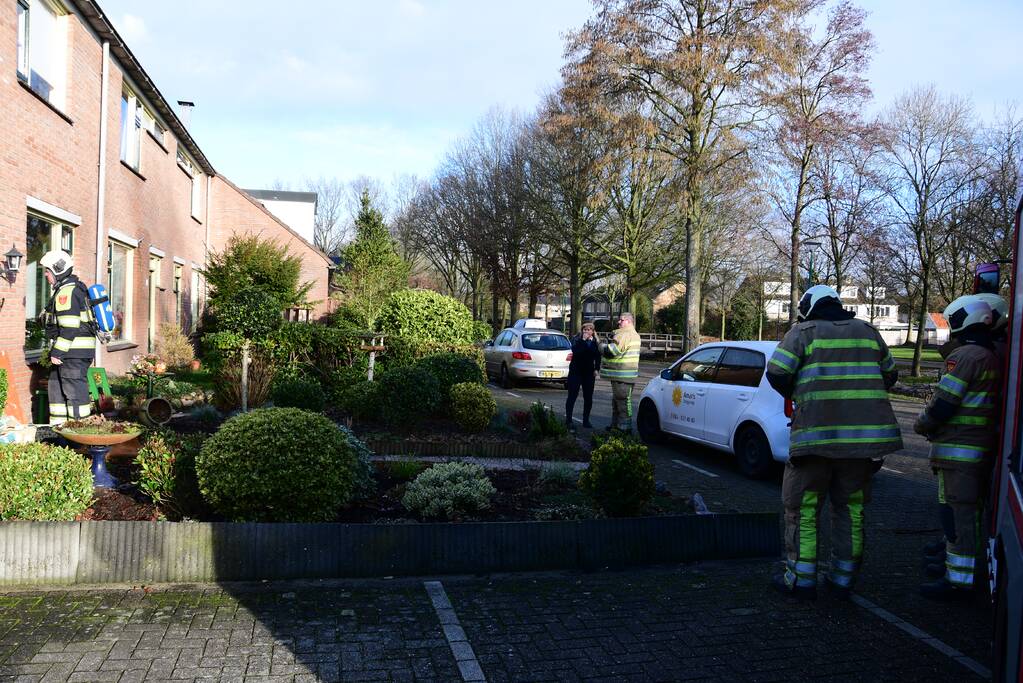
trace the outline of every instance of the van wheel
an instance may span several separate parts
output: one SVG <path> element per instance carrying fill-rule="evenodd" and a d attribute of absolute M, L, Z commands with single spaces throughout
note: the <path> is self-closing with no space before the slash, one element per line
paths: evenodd
<path fill-rule="evenodd" d="M 744 476 L 754 479 L 761 479 L 768 475 L 773 463 L 773 457 L 768 439 L 757 425 L 747 425 L 742 428 L 735 438 L 735 449 L 739 468 Z"/>
<path fill-rule="evenodd" d="M 500 385 L 505 389 L 510 389 L 514 388 L 515 384 L 513 378 L 509 375 L 508 369 L 506 365 L 502 364 L 500 374 Z"/>
<path fill-rule="evenodd" d="M 664 435 L 659 425 L 659 418 L 656 408 L 650 400 L 646 400 L 641 403 L 637 419 L 637 428 L 640 436 L 643 442 L 649 444 L 657 444 L 663 442 Z"/>

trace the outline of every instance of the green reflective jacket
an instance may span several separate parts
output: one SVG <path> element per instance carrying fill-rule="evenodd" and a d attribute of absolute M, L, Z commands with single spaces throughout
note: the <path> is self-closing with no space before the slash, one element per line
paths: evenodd
<path fill-rule="evenodd" d="M 985 464 L 996 443 L 996 408 L 999 404 L 1000 378 L 1000 365 L 996 352 L 979 345 L 969 344 L 957 348 L 946 357 L 945 371 L 938 383 L 935 393 L 927 409 L 929 414 L 939 399 L 956 407 L 956 412 L 930 436 L 931 445 L 930 458 L 932 463 L 951 468 L 968 468 Z"/>
<path fill-rule="evenodd" d="M 814 320 L 800 323 L 792 327 L 769 360 L 768 377 L 771 385 L 796 404 L 791 427 L 789 456 L 810 455 L 838 458 L 874 458 L 903 448 L 901 432 L 887 395 L 887 390 L 898 379 L 894 360 L 878 331 L 866 322 L 854 318 L 840 321 Z"/>
<path fill-rule="evenodd" d="M 606 380 L 634 383 L 638 377 L 638 366 L 640 355 L 641 338 L 633 328 L 625 329 L 618 328 L 613 334 L 613 338 L 605 346 L 604 358 L 601 365 L 600 372 L 602 378 Z"/>

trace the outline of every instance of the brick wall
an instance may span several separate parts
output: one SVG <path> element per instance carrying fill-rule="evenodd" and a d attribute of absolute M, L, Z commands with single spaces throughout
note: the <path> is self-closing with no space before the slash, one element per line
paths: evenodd
<path fill-rule="evenodd" d="M 202 298 L 202 292 L 191 292 L 192 268 L 204 264 L 207 250 L 219 250 L 233 232 L 256 234 L 281 242 L 304 260 L 303 278 L 315 284 L 310 297 L 321 301 L 316 313 L 327 311 L 327 259 L 224 178 L 216 177 L 201 182 L 199 208 L 192 217 L 190 178 L 177 163 L 177 143 L 169 130 L 160 143 L 145 131 L 141 135 L 141 163 L 137 173 L 120 162 L 120 102 L 125 76 L 116 59 L 111 57 L 108 87 L 107 144 L 104 151 L 106 191 L 105 227 L 138 241 L 133 260 L 132 323 L 128 332 L 132 342 L 103 349 L 101 363 L 112 375 L 125 371 L 133 354 L 146 351 L 150 319 L 158 323 L 175 320 L 174 259 L 183 260 L 182 295 L 187 325 L 191 297 Z M 96 254 L 100 110 L 103 54 L 101 42 L 74 13 L 65 18 L 67 45 L 67 97 L 59 113 L 19 83 L 16 73 L 16 2 L 0 3 L 0 131 L 0 255 L 13 245 L 26 254 L 27 202 L 33 197 L 81 218 L 74 230 L 75 272 L 88 283 L 106 282 L 106 239 L 102 240 L 100 273 L 96 273 Z M 32 370 L 24 352 L 25 291 L 28 279 L 23 271 L 13 285 L 0 279 L 0 350 L 6 351 L 12 366 L 11 387 L 27 410 Z M 149 302 L 151 248 L 163 254 L 153 310 Z M 212 201 L 207 196 L 207 182 L 212 188 Z"/>

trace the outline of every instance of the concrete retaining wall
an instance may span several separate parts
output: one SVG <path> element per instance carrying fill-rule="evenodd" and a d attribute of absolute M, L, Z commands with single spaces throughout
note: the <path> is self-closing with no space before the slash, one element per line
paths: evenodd
<path fill-rule="evenodd" d="M 156 583 L 360 577 L 564 569 L 585 569 L 689 561 L 778 556 L 780 552 L 779 521 L 777 513 L 746 513 L 574 521 L 436 524 L 295 524 L 130 522 L 0 522 L 0 585 L 99 583 Z"/>

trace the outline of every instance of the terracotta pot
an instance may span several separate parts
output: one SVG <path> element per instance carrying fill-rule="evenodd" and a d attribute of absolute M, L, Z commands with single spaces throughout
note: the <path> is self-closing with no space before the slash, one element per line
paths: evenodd
<path fill-rule="evenodd" d="M 139 436 L 139 431 L 120 434 L 76 434 L 62 431 L 58 425 L 53 431 L 72 442 L 84 445 L 110 446 L 126 442 L 131 440 Z"/>

